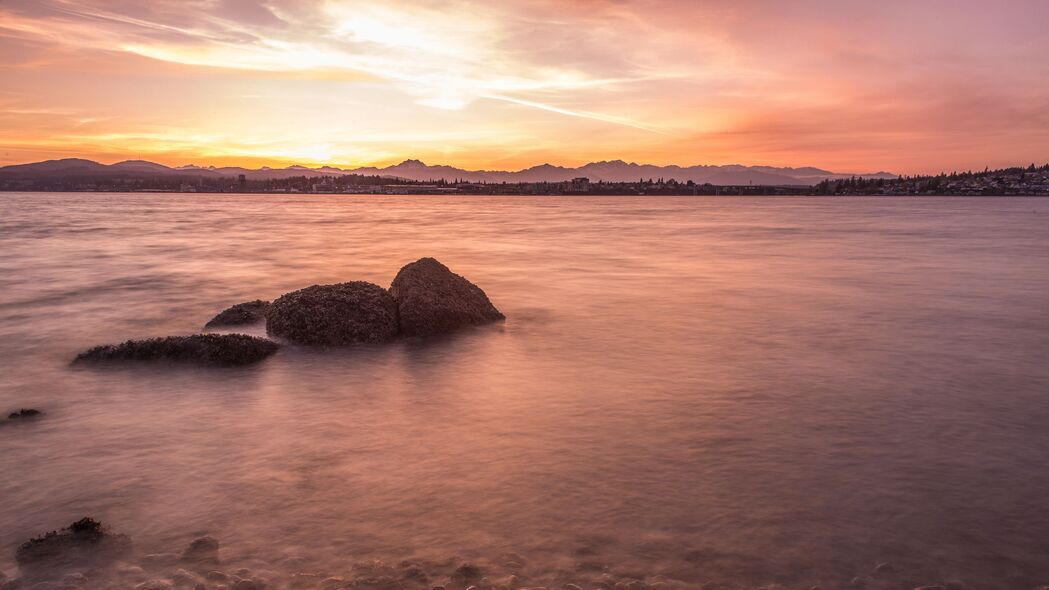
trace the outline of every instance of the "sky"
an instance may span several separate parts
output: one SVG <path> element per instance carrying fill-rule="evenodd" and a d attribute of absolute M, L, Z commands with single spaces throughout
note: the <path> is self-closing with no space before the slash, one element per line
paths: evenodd
<path fill-rule="evenodd" d="M 388 165 L 410 158 L 473 169 L 518 169 L 547 162 L 568 166 L 613 159 L 665 165 L 730 164 L 821 167 L 840 172 L 889 171 L 906 174 L 1049 162 L 1049 3 L 1044 0 L 795 0 L 369 0 L 0 0 L 0 165 L 76 156 L 104 162 L 145 159 L 171 165 Z"/>

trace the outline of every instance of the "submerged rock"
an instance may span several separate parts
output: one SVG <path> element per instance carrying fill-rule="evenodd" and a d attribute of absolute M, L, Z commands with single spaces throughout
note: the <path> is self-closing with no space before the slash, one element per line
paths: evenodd
<path fill-rule="evenodd" d="M 277 343 L 261 338 L 239 334 L 198 334 L 189 336 L 178 336 L 140 340 L 130 340 L 120 344 L 99 346 L 83 352 L 76 357 L 75 362 L 114 361 L 130 360 L 141 361 L 167 360 L 225 366 L 247 365 L 258 362 L 275 353 L 279 347 Z"/>
<path fill-rule="evenodd" d="M 239 326 L 256 323 L 264 320 L 266 313 L 270 306 L 270 302 L 261 300 L 255 300 L 236 304 L 222 311 L 204 325 L 205 329 L 226 326 Z"/>
<path fill-rule="evenodd" d="M 359 343 L 379 343 L 391 340 L 398 335 L 397 304 L 386 290 L 374 284 L 359 281 L 330 285 L 315 285 L 283 295 L 273 302 L 266 316 L 267 333 L 299 344 L 316 345 L 345 345 Z"/>
<path fill-rule="evenodd" d="M 479 567 L 471 563 L 464 563 L 455 569 L 451 576 L 452 580 L 460 583 L 465 584 L 475 581 L 481 578 L 482 572 Z"/>
<path fill-rule="evenodd" d="M 218 557 L 219 545 L 218 540 L 210 536 L 205 536 L 193 540 L 182 553 L 181 558 L 182 561 L 195 564 L 217 564 L 219 561 Z"/>
<path fill-rule="evenodd" d="M 506 317 L 494 307 L 483 290 L 461 276 L 452 272 L 445 266 L 433 258 L 424 258 L 403 267 L 392 282 L 390 293 L 397 302 L 401 334 L 408 336 L 426 336 L 446 333 L 465 326 L 480 325 L 502 320 Z"/>
<path fill-rule="evenodd" d="M 17 548 L 15 558 L 21 568 L 52 568 L 56 566 L 75 564 L 99 565 L 115 561 L 129 554 L 131 550 L 131 539 L 126 535 L 110 533 L 102 524 L 92 518 L 83 518 L 64 529 L 50 532 L 42 536 L 28 540 Z"/>
<path fill-rule="evenodd" d="M 42 413 L 41 411 L 31 408 L 27 409 L 23 408 L 15 412 L 12 412 L 8 417 L 9 420 L 17 420 L 22 419 L 39 417 Z"/>

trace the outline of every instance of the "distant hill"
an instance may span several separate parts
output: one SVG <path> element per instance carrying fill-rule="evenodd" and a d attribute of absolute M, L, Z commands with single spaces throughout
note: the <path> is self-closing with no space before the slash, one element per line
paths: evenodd
<path fill-rule="evenodd" d="M 32 179 L 78 177 L 143 178 L 167 176 L 222 178 L 235 178 L 242 174 L 249 180 L 273 180 L 301 176 L 338 176 L 350 174 L 374 175 L 418 181 L 434 180 L 496 183 L 539 182 L 561 182 L 580 177 L 587 177 L 593 182 L 633 182 L 643 179 L 674 179 L 680 182 L 708 183 L 718 185 L 785 185 L 810 186 L 826 180 L 835 180 L 853 177 L 893 179 L 896 175 L 884 172 L 869 174 L 837 173 L 817 168 L 787 168 L 735 165 L 713 166 L 702 165 L 687 167 L 629 163 L 619 160 L 595 162 L 573 168 L 544 164 L 517 171 L 466 170 L 449 166 L 430 166 L 418 160 L 410 159 L 392 166 L 343 169 L 334 167 L 309 168 L 295 165 L 284 168 L 199 167 L 191 165 L 174 168 L 142 160 L 131 160 L 109 165 L 82 159 L 64 159 L 0 167 L 0 179 Z"/>

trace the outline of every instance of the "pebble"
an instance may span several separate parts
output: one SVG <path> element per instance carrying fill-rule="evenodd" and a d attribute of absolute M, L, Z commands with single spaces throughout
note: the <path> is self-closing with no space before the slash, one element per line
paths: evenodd
<path fill-rule="evenodd" d="M 135 586 L 135 590 L 171 590 L 172 584 L 166 580 L 154 579 L 139 584 Z"/>
<path fill-rule="evenodd" d="M 321 578 L 320 574 L 308 573 L 300 573 L 292 574 L 289 584 L 290 588 L 297 589 L 315 585 Z"/>
<path fill-rule="evenodd" d="M 172 582 L 176 585 L 194 586 L 199 582 L 199 578 L 196 574 L 184 569 L 178 569 L 172 576 Z"/>
<path fill-rule="evenodd" d="M 81 586 L 86 584 L 88 580 L 84 574 L 80 573 L 72 573 L 65 575 L 62 579 L 62 583 L 68 585 Z"/>
<path fill-rule="evenodd" d="M 350 581 L 342 578 L 330 577 L 321 581 L 320 586 L 321 590 L 335 590 L 349 584 Z"/>
<path fill-rule="evenodd" d="M 157 553 L 144 556 L 141 561 L 147 567 L 158 567 L 171 566 L 178 562 L 179 556 L 174 553 Z"/>

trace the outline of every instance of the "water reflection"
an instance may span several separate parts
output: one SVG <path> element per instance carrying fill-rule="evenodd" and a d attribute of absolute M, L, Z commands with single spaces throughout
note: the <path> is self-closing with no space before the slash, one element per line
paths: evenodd
<path fill-rule="evenodd" d="M 219 537 L 232 554 L 272 559 L 299 553 L 324 563 L 353 558 L 464 557 L 489 560 L 513 551 L 554 573 L 592 563 L 643 574 L 659 573 L 690 584 L 721 579 L 798 584 L 846 580 L 886 560 L 922 583 L 956 577 L 982 588 L 1016 588 L 1047 582 L 1049 559 L 1040 548 L 1049 523 L 1045 468 L 1049 325 L 1043 294 L 1049 289 L 1049 228 L 1029 213 L 1043 202 L 1029 199 L 922 200 L 357 198 L 248 196 L 15 195 L 0 200 L 0 369 L 3 406 L 40 406 L 50 415 L 32 427 L 0 432 L 0 461 L 3 535 L 2 564 L 20 539 L 90 514 L 119 526 L 143 552 L 172 550 L 203 531 Z M 191 332 L 231 302 L 276 296 L 304 285 L 358 279 L 387 285 L 401 264 L 425 255 L 434 256 L 482 286 L 509 318 L 506 324 L 432 342 L 322 351 L 290 347 L 255 368 L 226 370 L 157 367 L 76 369 L 66 363 L 80 348 L 127 338 Z"/>

